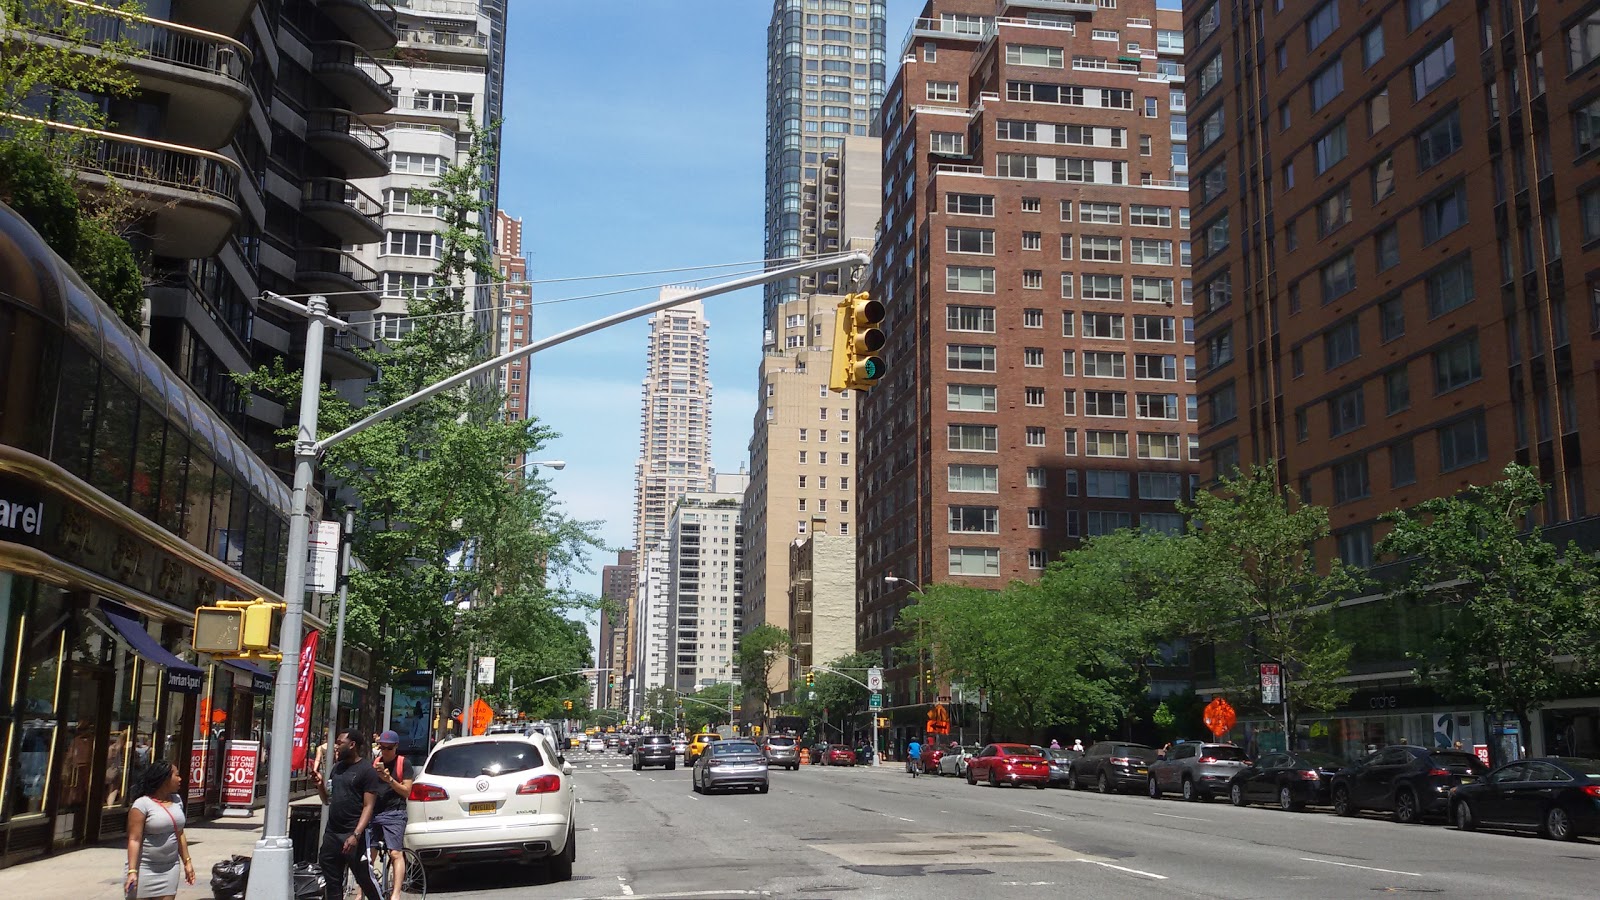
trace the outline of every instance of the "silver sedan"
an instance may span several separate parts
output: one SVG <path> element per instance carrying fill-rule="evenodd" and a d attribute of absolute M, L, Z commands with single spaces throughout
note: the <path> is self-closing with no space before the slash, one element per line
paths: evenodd
<path fill-rule="evenodd" d="M 714 791 L 735 788 L 748 788 L 759 793 L 768 793 L 768 759 L 754 742 L 746 740 L 726 740 L 711 743 L 698 758 L 692 771 L 692 787 L 695 792 L 708 794 Z"/>
<path fill-rule="evenodd" d="M 958 749 L 946 750 L 940 758 L 938 766 L 938 775 L 943 776 L 949 776 L 964 777 L 966 773 L 967 760 L 982 748 L 976 745 L 966 745 Z"/>

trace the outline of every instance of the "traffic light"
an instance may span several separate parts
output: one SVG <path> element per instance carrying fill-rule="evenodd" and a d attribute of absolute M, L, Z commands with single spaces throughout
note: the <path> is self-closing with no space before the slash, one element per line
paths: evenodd
<path fill-rule="evenodd" d="M 924 679 L 926 684 L 931 686 L 934 682 L 934 675 L 932 671 L 927 671 L 929 672 L 925 672 Z"/>
<path fill-rule="evenodd" d="M 869 390 L 886 371 L 885 361 L 876 355 L 887 339 L 879 326 L 885 315 L 884 305 L 863 292 L 846 295 L 837 306 L 829 388 L 834 391 Z"/>
<path fill-rule="evenodd" d="M 221 656 L 268 660 L 281 660 L 281 654 L 272 650 L 275 635 L 274 614 L 286 608 L 285 603 L 257 598 L 253 600 L 220 600 L 215 605 L 198 607 L 195 614 L 193 646 L 196 651 Z"/>
<path fill-rule="evenodd" d="M 807 686 L 814 686 L 815 682 L 815 673 L 808 671 L 805 675 L 805 682 Z"/>
<path fill-rule="evenodd" d="M 569 700 L 565 700 L 563 703 L 563 708 L 568 711 L 572 710 L 574 706 L 573 701 Z"/>

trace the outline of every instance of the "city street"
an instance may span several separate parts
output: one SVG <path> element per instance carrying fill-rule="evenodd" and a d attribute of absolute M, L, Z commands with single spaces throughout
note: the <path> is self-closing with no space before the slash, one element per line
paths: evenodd
<path fill-rule="evenodd" d="M 1060 897 L 1064 888 L 1101 897 L 1369 897 L 1376 893 L 1440 893 L 1453 898 L 1594 897 L 1600 841 L 1558 843 L 1527 835 L 1460 832 L 1437 825 L 1406 827 L 1376 816 L 1342 820 L 1320 811 L 1297 814 L 1122 795 L 971 786 L 961 779 L 908 776 L 895 769 L 808 768 L 771 772 L 771 793 L 703 796 L 691 792 L 687 769 L 631 771 L 624 756 L 574 753 L 580 830 L 575 880 L 549 885 L 533 872 L 470 871 L 430 885 L 430 894 L 462 898 L 728 898 L 766 896 L 818 900 L 852 895 L 889 898 Z"/>

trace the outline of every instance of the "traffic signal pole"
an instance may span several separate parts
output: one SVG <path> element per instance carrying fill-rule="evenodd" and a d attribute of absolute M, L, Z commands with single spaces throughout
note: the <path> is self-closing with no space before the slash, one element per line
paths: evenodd
<path fill-rule="evenodd" d="M 283 597 L 286 602 L 278 643 L 283 657 L 277 672 L 273 696 L 272 737 L 263 832 L 255 847 L 245 900 L 281 900 L 294 895 L 292 877 L 293 847 L 288 834 L 289 786 L 297 721 L 296 699 L 304 613 L 305 582 L 310 523 L 308 498 L 317 459 L 333 446 L 432 397 L 542 351 L 625 322 L 702 299 L 804 274 L 869 265 L 870 258 L 863 252 L 850 252 L 786 266 L 664 298 L 575 327 L 509 352 L 430 385 L 321 440 L 317 440 L 324 333 L 328 327 L 347 331 L 348 324 L 330 315 L 326 298 L 317 294 L 302 304 L 267 291 L 261 299 L 308 318 L 299 420 L 294 445 L 295 459 Z"/>

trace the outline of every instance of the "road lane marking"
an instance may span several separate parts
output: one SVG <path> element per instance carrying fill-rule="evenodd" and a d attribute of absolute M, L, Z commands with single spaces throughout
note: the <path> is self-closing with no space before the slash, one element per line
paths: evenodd
<path fill-rule="evenodd" d="M 1169 814 L 1156 812 L 1151 814 L 1159 816 L 1170 818 L 1194 821 L 1203 822 L 1207 822 L 1212 821 L 1208 819 Z"/>
<path fill-rule="evenodd" d="M 1145 877 L 1157 880 L 1168 880 L 1167 876 L 1135 869 L 1114 864 L 1109 862 L 1091 859 L 1084 859 L 1080 861 L 1090 863 L 1107 868 Z"/>
<path fill-rule="evenodd" d="M 1018 810 L 1019 812 L 1062 821 L 1072 821 L 1066 817 L 1061 816 L 1048 813 L 1031 811 L 1029 810 Z"/>
<path fill-rule="evenodd" d="M 1359 865 L 1328 860 L 1302 857 L 1301 860 L 1338 866 L 1390 874 L 1404 875 L 1414 877 L 1427 877 L 1421 873 L 1416 873 Z"/>

